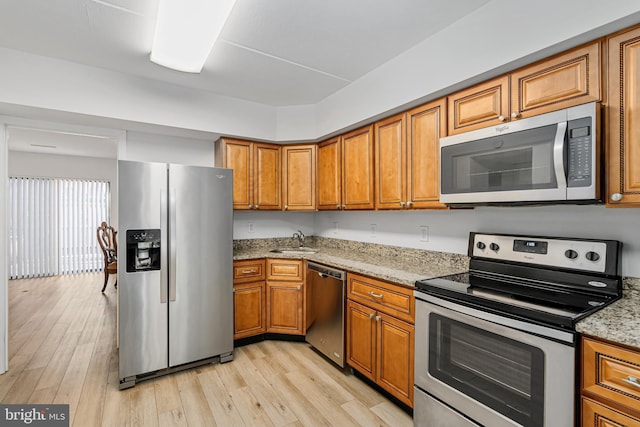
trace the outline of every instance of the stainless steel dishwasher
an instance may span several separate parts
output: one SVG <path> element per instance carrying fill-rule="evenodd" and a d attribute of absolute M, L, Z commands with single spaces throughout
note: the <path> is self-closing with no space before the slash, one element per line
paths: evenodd
<path fill-rule="evenodd" d="M 306 341 L 330 359 L 341 367 L 345 367 L 344 354 L 345 356 L 344 317 L 345 291 L 345 272 L 313 262 L 307 261 L 307 274 L 306 278 L 307 290 L 307 324 Z"/>

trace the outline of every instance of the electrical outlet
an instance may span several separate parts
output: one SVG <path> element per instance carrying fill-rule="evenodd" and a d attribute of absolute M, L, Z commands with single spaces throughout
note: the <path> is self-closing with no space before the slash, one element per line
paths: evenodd
<path fill-rule="evenodd" d="M 370 224 L 371 237 L 376 237 L 376 233 L 377 225 L 375 224 Z"/>
<path fill-rule="evenodd" d="M 254 233 L 255 231 L 254 223 L 253 222 L 249 222 L 248 225 L 249 225 L 249 229 L 248 232 L 250 233 Z"/>
<path fill-rule="evenodd" d="M 429 240 L 429 227 L 427 226 L 420 226 L 420 241 L 424 242 L 428 242 Z"/>

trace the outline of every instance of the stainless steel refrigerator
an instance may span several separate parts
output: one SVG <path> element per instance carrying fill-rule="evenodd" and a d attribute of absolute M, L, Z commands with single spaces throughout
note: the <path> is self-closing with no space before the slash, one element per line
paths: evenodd
<path fill-rule="evenodd" d="M 233 251 L 232 170 L 171 164 L 118 161 L 118 283 L 119 367 L 120 389 L 131 387 L 138 381 L 200 364 L 218 361 L 225 362 L 233 359 L 233 294 L 232 275 Z"/>

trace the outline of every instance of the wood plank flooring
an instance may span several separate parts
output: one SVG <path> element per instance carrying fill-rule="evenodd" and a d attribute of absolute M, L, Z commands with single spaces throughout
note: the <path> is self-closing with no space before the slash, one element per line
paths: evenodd
<path fill-rule="evenodd" d="M 268 341 L 237 348 L 233 362 L 202 367 L 144 382 L 131 389 L 120 391 L 118 387 L 118 353 L 116 347 L 116 293 L 111 280 L 105 294 L 100 293 L 103 277 L 101 273 L 9 281 L 9 371 L 0 376 L 0 403 L 66 403 L 70 405 L 71 425 L 76 426 L 286 426 L 413 426 L 411 417 L 382 395 L 348 372 L 338 369 L 325 360 L 305 343 L 297 342 Z"/>

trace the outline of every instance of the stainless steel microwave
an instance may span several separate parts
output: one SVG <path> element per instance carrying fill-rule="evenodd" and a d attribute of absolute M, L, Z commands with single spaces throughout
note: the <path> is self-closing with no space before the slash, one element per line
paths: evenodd
<path fill-rule="evenodd" d="M 600 103 L 590 103 L 516 121 L 440 139 L 440 201 L 447 204 L 458 205 L 563 203 L 595 203 L 600 201 L 599 168 Z"/>

